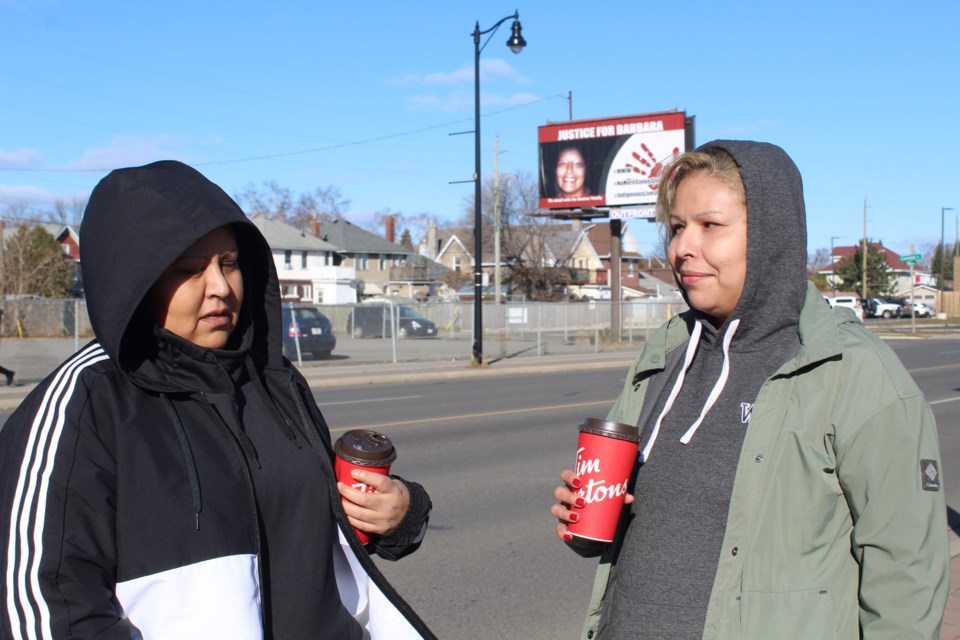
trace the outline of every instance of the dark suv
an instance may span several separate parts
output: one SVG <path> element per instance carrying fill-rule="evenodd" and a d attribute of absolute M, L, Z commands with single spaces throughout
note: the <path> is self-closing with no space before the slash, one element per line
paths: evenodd
<path fill-rule="evenodd" d="M 297 352 L 296 340 L 299 336 L 300 353 L 310 353 L 316 358 L 322 358 L 329 357 L 334 349 L 337 341 L 330 320 L 315 307 L 310 304 L 282 304 L 283 349 L 283 353 L 289 357 L 294 357 Z"/>
<path fill-rule="evenodd" d="M 364 304 L 354 307 L 347 320 L 346 331 L 356 338 L 367 337 L 391 337 L 391 314 L 389 306 L 384 304 Z M 433 337 L 437 335 L 437 328 L 435 323 L 421 316 L 411 307 L 403 305 L 395 305 L 393 313 L 393 320 L 398 326 L 397 334 L 401 337 Z"/>

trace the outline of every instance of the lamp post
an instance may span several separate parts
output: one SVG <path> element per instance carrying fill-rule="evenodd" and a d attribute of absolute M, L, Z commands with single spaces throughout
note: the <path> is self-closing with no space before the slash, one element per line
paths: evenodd
<path fill-rule="evenodd" d="M 475 46 L 475 170 L 474 178 L 475 184 L 475 196 L 474 257 L 475 261 L 474 278 L 474 337 L 472 363 L 476 367 L 482 364 L 482 268 L 481 191 L 480 103 L 480 55 L 482 50 L 498 28 L 507 20 L 513 19 L 511 35 L 506 44 L 514 54 L 519 54 L 526 45 L 521 33 L 518 11 L 500 20 L 491 28 L 481 31 L 478 21 L 472 34 Z M 481 35 L 491 34 L 481 47 Z"/>
<path fill-rule="evenodd" d="M 939 311 L 941 314 L 944 310 L 945 273 L 944 265 L 946 259 L 944 229 L 944 221 L 945 211 L 949 210 L 953 210 L 953 207 L 941 207 L 941 228 L 940 251 L 941 264 L 940 265 L 940 307 Z M 956 274 L 954 274 L 954 279 L 956 278 Z"/>

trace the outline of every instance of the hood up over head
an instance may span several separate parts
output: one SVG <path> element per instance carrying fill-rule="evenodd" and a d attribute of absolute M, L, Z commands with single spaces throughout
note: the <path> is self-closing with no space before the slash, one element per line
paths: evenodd
<path fill-rule="evenodd" d="M 770 359 L 761 375 L 768 375 L 782 364 L 776 357 L 786 357 L 798 342 L 799 319 L 806 292 L 806 226 L 801 177 L 796 166 L 781 148 L 768 143 L 718 140 L 700 146 L 698 151 L 716 148 L 726 151 L 737 164 L 745 190 L 747 214 L 747 250 L 744 286 L 736 306 L 719 329 L 715 329 L 706 315 L 692 307 L 691 337 L 687 344 L 677 377 L 641 454 L 642 461 L 649 458 L 664 418 L 670 411 L 685 382 L 687 374 L 702 344 L 717 344 L 722 362 L 719 376 L 705 397 L 699 416 L 679 440 L 685 444 L 689 443 L 723 392 L 731 375 L 731 351 L 764 353 Z M 688 297 L 678 277 L 678 285 L 688 303 Z"/>
<path fill-rule="evenodd" d="M 747 214 L 747 262 L 745 282 L 739 301 L 725 324 L 740 320 L 735 341 L 739 347 L 754 346 L 778 332 L 796 328 L 805 295 L 807 278 L 806 221 L 801 176 L 795 164 L 780 147 L 767 143 L 747 141 L 716 140 L 702 145 L 697 151 L 718 147 L 729 153 L 739 167 L 746 194 Z"/>
<path fill-rule="evenodd" d="M 281 362 L 280 305 L 278 281 L 270 250 L 264 238 L 239 207 L 222 189 L 191 167 L 176 161 L 159 161 L 145 166 L 115 170 L 100 181 L 91 194 L 81 227 L 81 265 L 90 318 L 95 335 L 120 369 L 132 375 L 151 359 L 156 348 L 155 323 L 146 299 L 150 289 L 167 268 L 192 244 L 211 231 L 230 224 L 237 239 L 244 282 L 244 298 L 239 320 L 228 347 L 235 347 L 248 332 L 252 333 L 250 353 L 260 366 L 279 366 Z"/>

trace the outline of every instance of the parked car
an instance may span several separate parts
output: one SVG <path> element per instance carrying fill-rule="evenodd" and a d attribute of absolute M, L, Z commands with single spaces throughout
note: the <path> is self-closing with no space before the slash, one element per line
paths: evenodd
<path fill-rule="evenodd" d="M 853 296 L 842 296 L 832 297 L 824 296 L 825 299 L 831 307 L 842 306 L 850 308 L 853 310 L 858 319 L 862 321 L 864 316 L 863 309 L 860 303 L 860 299 Z"/>
<path fill-rule="evenodd" d="M 391 314 L 390 307 L 385 304 L 363 304 L 353 308 L 347 319 L 346 330 L 354 337 L 388 337 L 392 336 L 391 325 Z M 404 305 L 394 305 L 393 319 L 398 326 L 397 333 L 399 337 L 433 337 L 437 335 L 437 328 L 435 323 L 421 316 L 411 307 Z"/>
<path fill-rule="evenodd" d="M 336 346 L 337 340 L 334 334 L 332 324 L 329 319 L 314 306 L 307 304 L 283 304 L 282 308 L 283 352 L 287 357 L 294 357 L 297 352 L 296 342 L 299 338 L 300 352 L 312 354 L 316 358 L 324 358 L 329 357 Z"/>
<path fill-rule="evenodd" d="M 914 316 L 920 318 L 929 318 L 934 316 L 936 312 L 931 306 L 921 302 L 914 302 L 911 310 L 910 302 L 906 302 L 903 308 L 903 317 L 909 317 Z"/>
<path fill-rule="evenodd" d="M 872 298 L 867 300 L 866 307 L 866 313 L 867 317 L 879 317 L 887 319 L 900 317 L 902 309 L 902 305 L 897 301 Z"/>

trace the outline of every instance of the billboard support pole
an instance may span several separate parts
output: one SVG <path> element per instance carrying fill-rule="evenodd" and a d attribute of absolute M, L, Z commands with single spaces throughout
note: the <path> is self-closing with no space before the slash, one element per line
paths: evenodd
<path fill-rule="evenodd" d="M 480 115 L 480 54 L 487 41 L 481 46 L 481 36 L 489 33 L 491 37 L 501 24 L 510 19 L 514 21 L 511 30 L 511 36 L 506 43 L 513 53 L 518 54 L 527 45 L 521 34 L 518 11 L 512 15 L 503 18 L 490 28 L 481 32 L 478 21 L 472 34 L 475 46 L 475 169 L 474 177 L 475 187 L 474 261 L 474 340 L 471 362 L 472 366 L 481 366 L 483 361 L 482 348 L 482 248 L 481 181 Z"/>
<path fill-rule="evenodd" d="M 620 304 L 621 296 L 621 237 L 622 231 L 621 220 L 612 218 L 609 222 L 611 237 L 611 252 L 610 256 L 611 266 L 611 340 L 620 340 L 621 324 L 621 308 Z"/>

